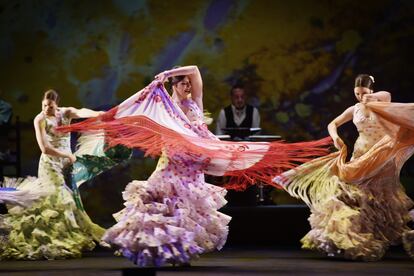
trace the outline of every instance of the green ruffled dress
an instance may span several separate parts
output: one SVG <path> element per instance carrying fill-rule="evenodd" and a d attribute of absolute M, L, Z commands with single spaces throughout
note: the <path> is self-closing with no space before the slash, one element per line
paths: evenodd
<path fill-rule="evenodd" d="M 48 155 L 42 154 L 39 161 L 38 178 L 31 177 L 19 180 L 13 184 L 18 189 L 31 190 L 43 190 L 45 194 L 29 207 L 19 206 L 8 206 L 8 214 L 0 216 L 0 259 L 23 259 L 27 260 L 44 259 L 60 259 L 81 257 L 82 251 L 92 250 L 103 234 L 105 230 L 92 222 L 84 210 L 75 202 L 72 191 L 65 185 L 65 172 L 68 166 L 65 159 Z M 54 131 L 56 125 L 65 125 L 70 123 L 70 119 L 61 115 L 56 117 L 45 117 L 43 121 L 46 131 L 47 139 L 51 145 L 63 151 L 70 151 L 70 134 L 61 134 Z"/>

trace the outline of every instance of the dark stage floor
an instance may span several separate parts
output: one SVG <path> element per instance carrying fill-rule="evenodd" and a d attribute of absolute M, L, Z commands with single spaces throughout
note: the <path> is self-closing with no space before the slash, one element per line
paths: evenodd
<path fill-rule="evenodd" d="M 144 269 L 135 267 L 132 263 L 121 257 L 115 257 L 109 252 L 94 252 L 86 254 L 82 259 L 47 261 L 0 261 L 0 274 L 5 275 L 28 275 L 32 276 L 43 275 L 97 275 L 101 276 L 118 275 L 237 275 L 368 275 L 414 275 L 414 262 L 399 248 L 390 251 L 382 261 L 368 263 L 347 261 L 339 259 L 331 259 L 314 252 L 304 251 L 297 248 L 270 248 L 248 247 L 229 247 L 221 251 L 203 255 L 199 260 L 193 262 L 191 267 L 166 267 L 155 269 L 148 268 Z"/>

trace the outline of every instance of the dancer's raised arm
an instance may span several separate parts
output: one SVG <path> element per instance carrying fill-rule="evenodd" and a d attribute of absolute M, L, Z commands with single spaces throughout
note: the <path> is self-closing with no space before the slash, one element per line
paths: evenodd
<path fill-rule="evenodd" d="M 180 85 L 187 85 L 189 92 L 191 89 L 191 97 L 197 104 L 202 111 L 203 109 L 203 104 L 202 100 L 203 94 L 203 87 L 202 78 L 199 70 L 197 66 L 192 65 L 190 66 L 186 66 L 174 68 L 170 70 L 167 70 L 155 76 L 155 78 L 163 82 L 167 81 L 169 78 L 177 76 L 188 76 L 190 82 L 190 86 L 184 82 Z"/>
<path fill-rule="evenodd" d="M 389 92 L 383 91 L 378 92 L 369 94 L 367 94 L 363 95 L 362 99 L 362 103 L 366 103 L 374 101 L 387 102 L 391 102 L 391 95 Z"/>
<path fill-rule="evenodd" d="M 83 118 L 87 118 L 96 117 L 103 114 L 105 112 L 101 111 L 95 111 L 90 109 L 84 108 L 76 109 L 78 108 L 70 107 L 63 107 L 62 110 L 68 117 L 72 119 Z"/>

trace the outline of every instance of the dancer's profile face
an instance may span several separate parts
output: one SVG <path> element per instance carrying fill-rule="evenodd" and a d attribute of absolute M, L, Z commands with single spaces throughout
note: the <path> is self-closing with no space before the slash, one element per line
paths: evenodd
<path fill-rule="evenodd" d="M 371 89 L 364 87 L 356 87 L 355 86 L 354 91 L 355 96 L 359 102 L 361 102 L 363 98 L 364 95 L 367 94 L 371 94 L 373 91 Z"/>
<path fill-rule="evenodd" d="M 56 111 L 58 107 L 55 101 L 47 99 L 46 99 L 42 101 L 42 110 L 46 115 L 50 116 L 54 116 Z"/>
<path fill-rule="evenodd" d="M 192 88 L 190 80 L 187 76 L 179 82 L 174 85 L 174 89 L 180 98 L 186 98 L 191 92 L 191 88 Z"/>

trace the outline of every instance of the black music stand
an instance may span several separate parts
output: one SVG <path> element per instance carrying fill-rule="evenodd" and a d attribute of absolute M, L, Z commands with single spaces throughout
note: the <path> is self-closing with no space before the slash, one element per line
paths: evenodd
<path fill-rule="evenodd" d="M 232 140 L 239 141 L 244 140 L 250 136 L 261 131 L 261 128 L 252 128 L 240 127 L 237 127 L 233 128 L 223 128 L 222 131 L 226 134 L 230 135 L 231 139 Z"/>

